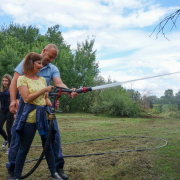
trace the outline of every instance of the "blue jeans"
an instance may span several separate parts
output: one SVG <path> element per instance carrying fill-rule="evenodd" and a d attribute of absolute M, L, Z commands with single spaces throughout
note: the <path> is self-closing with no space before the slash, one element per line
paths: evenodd
<path fill-rule="evenodd" d="M 20 142 L 19 136 L 16 131 L 16 128 L 19 121 L 19 119 L 16 119 L 14 125 L 12 127 L 11 132 L 12 136 L 11 140 L 10 149 L 9 153 L 8 158 L 9 163 L 6 164 L 7 169 L 11 171 L 14 171 L 15 166 L 15 162 L 18 150 L 19 150 Z M 63 168 L 64 164 L 64 159 L 62 154 L 61 141 L 60 132 L 58 126 L 57 119 L 54 120 L 55 124 L 56 128 L 57 126 L 57 131 L 55 135 L 55 139 L 52 140 L 52 148 L 54 153 L 55 161 L 56 168 Z M 24 103 L 24 102 L 22 98 L 20 98 L 18 111 L 21 111 L 22 114 Z"/>
<path fill-rule="evenodd" d="M 15 164 L 16 164 L 14 172 L 14 177 L 16 180 L 16 178 L 20 179 L 23 168 L 25 161 L 26 157 L 28 153 L 33 140 L 36 132 L 36 123 L 26 123 L 25 127 L 22 130 L 22 134 L 20 137 L 20 146 L 17 155 Z M 50 144 L 45 154 L 45 155 L 49 170 L 50 170 L 51 174 L 54 174 L 56 171 L 54 155 L 52 149 L 52 145 Z M 46 140 L 45 135 L 41 136 L 42 144 L 43 148 L 44 147 Z"/>

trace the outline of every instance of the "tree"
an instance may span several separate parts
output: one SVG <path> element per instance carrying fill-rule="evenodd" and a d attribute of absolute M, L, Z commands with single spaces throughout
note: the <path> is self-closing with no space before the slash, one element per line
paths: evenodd
<path fill-rule="evenodd" d="M 74 64 L 74 68 L 76 76 L 75 83 L 76 81 L 76 87 L 91 86 L 93 85 L 94 79 L 99 73 L 99 69 L 98 64 L 96 61 L 96 50 L 93 50 L 95 39 L 93 39 L 89 41 L 87 40 L 84 41 L 86 42 L 78 43 L 77 44 L 77 48 L 75 51 Z"/>
<path fill-rule="evenodd" d="M 167 89 L 169 90 L 165 90 L 164 94 L 166 98 L 172 99 L 174 97 L 173 90 L 171 89 Z"/>
<path fill-rule="evenodd" d="M 138 102 L 140 100 L 141 96 L 141 94 L 139 92 L 132 89 L 128 89 L 127 91 L 131 98 Z"/>
<path fill-rule="evenodd" d="M 54 25 L 56 26 L 49 27 L 45 35 L 47 38 L 49 42 L 49 43 L 53 43 L 57 45 L 55 46 L 62 47 L 60 46 L 64 44 L 64 40 L 60 31 L 59 32 L 59 27 L 61 26 L 57 25 Z"/>
<path fill-rule="evenodd" d="M 92 86 L 94 85 L 94 79 L 98 76 L 99 72 L 99 69 L 98 64 L 96 61 L 96 50 L 93 50 L 93 48 L 95 40 L 93 39 L 89 41 L 88 42 L 88 38 L 85 42 L 79 43 L 77 43 L 77 48 L 74 53 L 74 55 L 73 62 L 71 58 L 68 60 L 72 62 L 68 64 L 69 69 L 65 68 L 68 66 L 63 66 L 64 70 L 62 70 L 64 74 L 62 75 L 68 76 L 67 82 L 68 81 L 72 81 L 70 87 L 74 87 L 79 88 L 83 87 Z M 80 94 L 78 98 L 79 99 L 74 99 L 71 106 L 71 111 L 74 110 L 81 110 L 86 111 L 88 110 L 90 106 L 94 96 L 93 95 L 94 93 L 89 94 L 89 93 L 85 94 Z M 66 64 L 66 62 L 63 63 Z"/>
<path fill-rule="evenodd" d="M 154 104 L 158 104 L 158 100 L 157 96 L 144 96 L 143 95 L 142 100 L 144 103 L 145 104 L 147 104 L 145 105 L 152 109 L 154 106 Z"/>
<path fill-rule="evenodd" d="M 175 95 L 175 101 L 178 106 L 178 110 L 180 110 L 180 89 Z"/>
<path fill-rule="evenodd" d="M 30 49 L 31 50 L 33 46 L 39 35 L 39 29 L 37 27 L 33 27 L 32 25 L 27 26 L 27 27 L 24 25 L 15 24 L 11 23 L 10 25 L 5 28 L 4 26 L 1 26 L 1 33 L 2 33 L 6 36 L 4 37 L 8 37 L 10 36 L 14 37 L 23 43 L 23 45 L 29 45 Z"/>
<path fill-rule="evenodd" d="M 172 105 L 176 103 L 175 100 L 174 96 L 173 91 L 172 89 L 167 89 L 169 90 L 165 90 L 164 95 L 165 96 L 161 96 L 159 101 L 162 105 L 165 104 L 172 104 Z"/>

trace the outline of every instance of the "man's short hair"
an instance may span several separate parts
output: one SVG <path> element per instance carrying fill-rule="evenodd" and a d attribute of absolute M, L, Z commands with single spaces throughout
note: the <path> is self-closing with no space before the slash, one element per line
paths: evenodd
<path fill-rule="evenodd" d="M 47 45 L 46 45 L 44 49 L 46 49 L 48 51 L 52 49 L 55 49 L 58 55 L 58 49 L 56 45 L 54 44 L 49 44 Z"/>

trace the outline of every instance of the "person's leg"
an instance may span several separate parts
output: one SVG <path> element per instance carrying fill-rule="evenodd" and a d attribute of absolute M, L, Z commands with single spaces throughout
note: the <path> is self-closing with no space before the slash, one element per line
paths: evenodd
<path fill-rule="evenodd" d="M 55 138 L 52 142 L 52 146 L 54 154 L 56 167 L 59 168 L 63 168 L 64 166 L 64 159 L 62 154 L 61 141 L 60 132 L 58 126 L 57 119 L 55 119 L 54 122 L 55 122 L 55 126 L 56 126 L 58 131 L 56 132 L 55 137 Z"/>
<path fill-rule="evenodd" d="M 6 111 L 5 113 L 2 109 L 0 112 L 0 135 L 2 135 L 2 136 L 6 142 L 8 139 L 7 140 L 8 137 L 4 129 L 3 130 L 3 126 L 6 120 Z"/>
<path fill-rule="evenodd" d="M 67 180 L 68 178 L 68 177 L 64 172 L 63 170 L 64 164 L 65 163 L 64 160 L 62 153 L 61 142 L 60 132 L 58 126 L 57 119 L 55 119 L 54 121 L 55 123 L 56 128 L 57 126 L 57 131 L 55 135 L 55 139 L 52 142 L 52 146 L 54 154 L 56 167 L 56 170 L 60 176 L 63 180 Z"/>
<path fill-rule="evenodd" d="M 6 128 L 8 136 L 8 147 L 10 147 L 11 139 L 11 131 L 14 121 L 14 114 L 9 111 L 8 110 L 6 117 L 7 121 L 6 124 Z"/>
<path fill-rule="evenodd" d="M 50 171 L 52 176 L 56 171 L 55 160 L 52 148 L 52 144 L 50 142 L 50 145 L 49 145 L 47 150 L 45 154 L 46 159 L 48 166 L 48 167 Z M 44 137 L 46 136 L 41 136 L 42 144 L 43 148 L 44 148 L 47 138 Z"/>
<path fill-rule="evenodd" d="M 8 176 L 14 176 L 15 161 L 16 159 L 17 153 L 19 149 L 20 143 L 20 138 L 16 131 L 17 124 L 16 123 L 12 126 L 11 133 L 11 139 L 10 148 L 8 156 L 9 163 L 6 164 L 6 166 L 8 170 Z"/>
<path fill-rule="evenodd" d="M 8 176 L 13 176 L 14 172 L 15 165 L 15 161 L 18 150 L 19 149 L 20 141 L 18 134 L 16 132 L 16 128 L 19 121 L 22 113 L 23 113 L 24 106 L 25 104 L 22 98 L 20 98 L 18 108 L 18 110 L 16 114 L 16 118 L 13 127 L 12 125 L 11 134 L 11 141 L 9 153 L 8 157 L 8 161 L 9 161 L 6 165 L 7 170 L 8 168 Z"/>
<path fill-rule="evenodd" d="M 23 128 L 21 137 L 20 138 L 20 145 L 17 155 L 15 164 L 14 177 L 16 179 L 20 179 L 23 168 L 27 154 L 29 151 L 30 147 L 35 135 L 36 131 L 36 123 L 27 123 L 24 128 Z"/>

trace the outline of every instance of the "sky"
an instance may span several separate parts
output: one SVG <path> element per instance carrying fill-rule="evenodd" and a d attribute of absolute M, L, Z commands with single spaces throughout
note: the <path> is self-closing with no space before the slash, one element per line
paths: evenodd
<path fill-rule="evenodd" d="M 176 27 L 171 30 L 173 24 L 170 22 L 165 26 L 164 31 L 167 38 L 160 34 L 157 36 L 157 30 L 152 34 L 157 25 L 167 16 L 176 11 L 180 8 L 180 0 L 65 0 L 17 0 L 0 0 L 0 25 L 8 25 L 12 22 L 22 25 L 32 25 L 36 26 L 40 29 L 40 33 L 43 34 L 47 31 L 47 28 L 56 25 L 60 25 L 60 30 L 65 41 L 70 45 L 72 49 L 76 49 L 78 43 L 84 42 L 87 38 L 91 39 L 95 38 L 94 50 L 96 50 L 96 61 L 99 63 L 100 75 L 107 80 L 109 77 L 113 80 L 120 82 L 165 74 L 169 73 L 180 72 L 180 16 L 177 20 Z M 164 95 L 165 90 L 172 89 L 175 95 L 180 89 L 180 73 L 172 75 L 149 79 L 123 84 L 124 88 L 137 90 L 143 95 L 155 95 L 159 97 Z"/>

